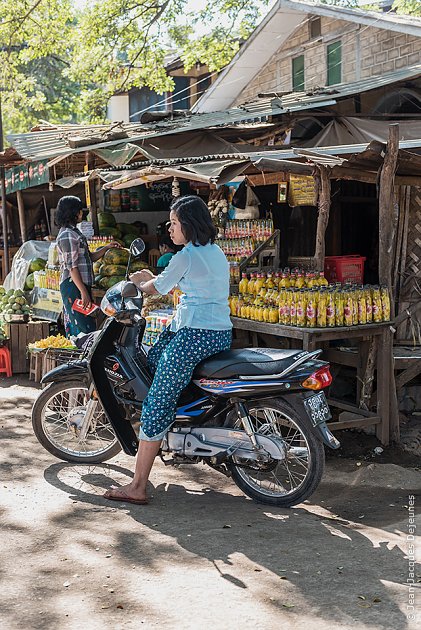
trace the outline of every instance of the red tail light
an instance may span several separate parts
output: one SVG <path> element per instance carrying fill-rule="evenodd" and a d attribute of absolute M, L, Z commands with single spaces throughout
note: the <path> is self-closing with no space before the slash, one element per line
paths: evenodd
<path fill-rule="evenodd" d="M 302 384 L 303 387 L 308 389 L 315 390 L 320 390 L 325 388 L 329 386 L 332 382 L 332 377 L 330 372 L 329 365 L 321 368 L 309 376 Z"/>

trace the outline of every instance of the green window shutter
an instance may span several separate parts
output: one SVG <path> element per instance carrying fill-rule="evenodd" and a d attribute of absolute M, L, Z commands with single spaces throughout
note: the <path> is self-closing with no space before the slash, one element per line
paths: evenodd
<path fill-rule="evenodd" d="M 299 56 L 292 59 L 292 83 L 293 91 L 304 91 L 304 54 Z"/>
<path fill-rule="evenodd" d="M 341 83 L 342 77 L 341 69 L 342 55 L 342 48 L 341 41 L 337 41 L 327 46 L 327 85 L 332 85 Z"/>

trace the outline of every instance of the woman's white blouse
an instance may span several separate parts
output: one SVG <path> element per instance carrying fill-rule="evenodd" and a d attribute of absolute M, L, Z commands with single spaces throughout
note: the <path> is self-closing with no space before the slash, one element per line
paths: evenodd
<path fill-rule="evenodd" d="M 176 331 L 184 327 L 215 330 L 226 330 L 232 328 L 228 303 L 229 291 L 229 264 L 223 252 L 217 245 L 208 243 L 204 246 L 188 243 L 181 251 L 174 255 L 165 270 L 156 278 L 154 285 L 157 291 L 163 295 L 169 293 L 174 287 L 178 285 L 183 294 L 177 307 L 176 314 L 171 326 L 171 330 Z"/>

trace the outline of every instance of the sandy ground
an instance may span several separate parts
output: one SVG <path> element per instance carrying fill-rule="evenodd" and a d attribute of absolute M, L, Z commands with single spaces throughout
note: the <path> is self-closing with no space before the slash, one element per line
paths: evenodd
<path fill-rule="evenodd" d="M 255 503 L 244 497 L 231 481 L 205 467 L 194 466 L 174 469 L 157 462 L 151 477 L 152 503 L 147 507 L 109 503 L 100 496 L 112 483 L 125 483 L 131 474 L 133 459 L 120 455 L 107 464 L 92 466 L 73 465 L 56 460 L 39 446 L 31 431 L 30 412 L 36 390 L 14 385 L 0 388 L 1 478 L 0 624 L 2 629 L 97 629 L 164 628 L 178 629 L 225 628 L 332 630 L 339 628 L 397 630 L 421 627 L 421 566 L 416 568 L 418 619 L 411 619 L 413 599 L 407 581 L 410 576 L 411 541 L 407 537 L 412 494 L 420 508 L 420 469 L 363 459 L 329 458 L 323 482 L 311 500 L 290 510 L 272 509 Z"/>

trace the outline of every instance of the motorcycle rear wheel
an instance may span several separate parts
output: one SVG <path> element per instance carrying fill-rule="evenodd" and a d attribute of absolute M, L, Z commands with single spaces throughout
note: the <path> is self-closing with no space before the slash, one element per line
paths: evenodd
<path fill-rule="evenodd" d="M 315 436 L 308 420 L 300 415 L 297 411 L 281 400 L 275 399 L 269 402 L 249 402 L 249 414 L 255 433 L 282 439 L 287 449 L 287 458 L 283 461 L 268 467 L 255 465 L 249 467 L 246 462 L 232 458 L 233 462 L 229 465 L 234 482 L 245 494 L 257 502 L 279 507 L 291 507 L 306 500 L 316 489 L 323 475 L 325 460 L 324 446 Z M 239 427 L 239 421 L 234 425 Z"/>
<path fill-rule="evenodd" d="M 44 448 L 59 459 L 70 462 L 87 463 L 100 463 L 108 460 L 118 454 L 121 448 L 112 428 L 99 402 L 93 418 L 94 421 L 84 440 L 78 439 L 78 424 L 82 423 L 84 410 L 88 401 L 88 389 L 85 383 L 80 381 L 72 381 L 65 383 L 52 383 L 43 390 L 33 406 L 32 415 L 32 423 L 35 436 Z"/>

